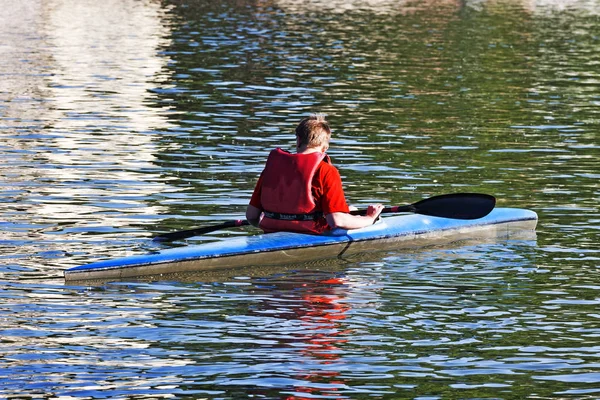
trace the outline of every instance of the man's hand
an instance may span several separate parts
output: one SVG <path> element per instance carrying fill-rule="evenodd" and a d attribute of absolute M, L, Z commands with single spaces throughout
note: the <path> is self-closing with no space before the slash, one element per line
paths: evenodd
<path fill-rule="evenodd" d="M 384 207 L 382 204 L 375 204 L 373 205 L 369 205 L 367 209 L 366 216 L 371 217 L 373 221 L 373 223 L 377 220 L 382 211 Z"/>

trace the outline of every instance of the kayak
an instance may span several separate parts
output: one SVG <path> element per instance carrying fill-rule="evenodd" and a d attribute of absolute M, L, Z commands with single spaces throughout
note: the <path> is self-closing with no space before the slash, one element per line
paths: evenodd
<path fill-rule="evenodd" d="M 186 272 L 192 272 L 252 266 L 277 265 L 291 264 L 352 254 L 390 249 L 415 248 L 448 243 L 469 239 L 496 238 L 510 238 L 526 231 L 535 232 L 538 218 L 534 211 L 515 208 L 494 208 L 486 217 L 470 220 L 445 218 L 418 214 L 401 215 L 383 218 L 369 227 L 353 230 L 336 229 L 323 235 L 314 235 L 285 232 L 230 238 L 215 242 L 161 250 L 156 252 L 100 261 L 64 270 L 65 281 L 92 280 L 107 280 Z"/>

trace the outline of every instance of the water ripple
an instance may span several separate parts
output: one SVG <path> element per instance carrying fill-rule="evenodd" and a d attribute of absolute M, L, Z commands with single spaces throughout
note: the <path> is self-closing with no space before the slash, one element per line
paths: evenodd
<path fill-rule="evenodd" d="M 527 4 L 487 2 L 400 4 L 396 2 L 273 2 L 241 5 L 235 2 L 46 1 L 33 8 L 25 2 L 8 2 L 0 16 L 0 128 L 2 157 L 0 195 L 0 354 L 0 397 L 111 398 L 501 398 L 596 398 L 598 393 L 598 230 L 597 55 L 597 2 Z M 270 148 L 294 148 L 293 130 L 299 119 L 316 110 L 327 114 L 334 132 L 330 153 L 343 178 L 349 203 L 409 204 L 432 195 L 461 190 L 494 194 L 501 206 L 532 208 L 541 216 L 537 239 L 452 244 L 445 247 L 377 253 L 290 267 L 248 269 L 84 286 L 64 285 L 62 270 L 82 263 L 156 250 L 149 238 L 158 233 L 241 217 Z M 256 232 L 239 228 L 193 239 L 185 243 L 215 241 Z"/>

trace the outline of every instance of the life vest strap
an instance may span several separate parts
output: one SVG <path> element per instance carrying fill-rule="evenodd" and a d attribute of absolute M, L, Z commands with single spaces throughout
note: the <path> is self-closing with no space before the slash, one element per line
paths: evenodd
<path fill-rule="evenodd" d="M 323 217 L 323 213 L 319 211 L 317 212 L 306 214 L 297 214 L 275 213 L 267 211 L 263 211 L 265 217 L 270 219 L 290 221 L 313 221 Z"/>

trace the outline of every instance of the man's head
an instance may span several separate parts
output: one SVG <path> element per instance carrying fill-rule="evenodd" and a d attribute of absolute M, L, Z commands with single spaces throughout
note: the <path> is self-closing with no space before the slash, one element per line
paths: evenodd
<path fill-rule="evenodd" d="M 327 149 L 331 136 L 331 131 L 328 123 L 322 114 L 314 114 L 309 117 L 303 119 L 296 128 L 297 148 L 303 147 L 314 148 L 324 146 L 325 151 Z"/>

